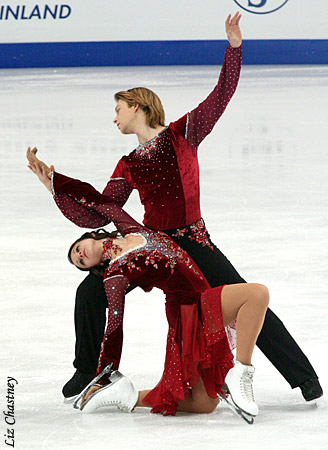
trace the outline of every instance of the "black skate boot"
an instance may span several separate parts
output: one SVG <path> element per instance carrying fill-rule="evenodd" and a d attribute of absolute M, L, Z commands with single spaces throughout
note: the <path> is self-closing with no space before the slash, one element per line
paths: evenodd
<path fill-rule="evenodd" d="M 77 369 L 73 376 L 63 387 L 62 391 L 64 398 L 64 403 L 69 403 L 73 402 L 76 397 L 91 381 L 95 377 L 95 373 L 81 373 Z"/>
<path fill-rule="evenodd" d="M 303 398 L 307 401 L 311 401 L 319 398 L 323 395 L 323 391 L 321 386 L 317 378 L 313 379 L 310 379 L 303 383 L 299 386 L 302 392 Z"/>

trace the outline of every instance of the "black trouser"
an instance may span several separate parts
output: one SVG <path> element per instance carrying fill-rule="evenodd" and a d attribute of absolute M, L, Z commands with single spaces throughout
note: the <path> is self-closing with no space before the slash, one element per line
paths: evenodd
<path fill-rule="evenodd" d="M 81 372 L 94 372 L 96 368 L 105 326 L 105 313 L 107 302 L 102 279 L 92 275 L 88 275 L 78 288 L 76 297 L 75 316 L 76 344 L 76 358 L 73 365 Z M 257 345 L 265 355 L 293 388 L 312 378 L 317 378 L 315 371 L 306 357 L 280 320 L 272 311 L 268 308 L 262 329 L 257 341 Z M 179 238 L 172 237 L 191 257 L 196 263 L 212 287 L 228 284 L 244 283 L 246 282 L 238 273 L 226 257 L 213 245 L 213 250 L 208 246 L 203 246 L 185 235 Z"/>

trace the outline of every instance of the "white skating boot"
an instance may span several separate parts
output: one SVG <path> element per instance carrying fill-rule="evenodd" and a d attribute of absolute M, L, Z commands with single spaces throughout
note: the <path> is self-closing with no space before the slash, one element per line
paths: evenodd
<path fill-rule="evenodd" d="M 118 371 L 112 373 L 109 379 L 111 383 L 98 390 L 90 396 L 82 406 L 80 410 L 84 413 L 91 413 L 100 408 L 110 406 L 115 406 L 126 412 L 131 412 L 134 408 L 138 400 L 139 393 L 136 391 L 131 381 Z"/>
<path fill-rule="evenodd" d="M 227 387 L 232 400 L 234 404 L 244 412 L 252 416 L 256 416 L 258 413 L 258 407 L 256 404 L 254 399 L 252 382 L 255 369 L 253 366 L 244 365 L 237 360 L 235 365 L 227 374 L 225 379 L 225 383 Z"/>

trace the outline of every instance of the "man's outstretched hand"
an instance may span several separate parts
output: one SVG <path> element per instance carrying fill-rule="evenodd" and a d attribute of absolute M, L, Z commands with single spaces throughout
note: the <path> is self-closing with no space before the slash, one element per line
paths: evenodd
<path fill-rule="evenodd" d="M 227 37 L 231 47 L 236 48 L 240 46 L 242 42 L 242 37 L 241 30 L 239 26 L 239 24 L 241 17 L 241 15 L 238 11 L 231 19 L 231 13 L 227 18 L 225 24 Z"/>

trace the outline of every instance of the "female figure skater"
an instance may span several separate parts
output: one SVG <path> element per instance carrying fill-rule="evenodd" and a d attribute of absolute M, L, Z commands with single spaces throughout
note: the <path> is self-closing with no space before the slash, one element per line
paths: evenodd
<path fill-rule="evenodd" d="M 215 409 L 224 382 L 235 405 L 248 415 L 255 417 L 259 411 L 253 397 L 252 382 L 254 368 L 250 363 L 256 340 L 262 326 L 269 300 L 268 290 L 265 286 L 257 284 L 242 284 L 211 288 L 198 267 L 182 249 L 164 233 L 152 230 L 136 222 L 119 206 L 87 184 L 52 171 L 52 178 L 44 163 L 29 163 L 30 168 L 53 194 L 56 204 L 67 218 L 80 227 L 100 227 L 113 221 L 122 238 L 110 237 L 101 231 L 86 234 L 73 243 L 69 251 L 69 258 L 74 265 L 83 270 L 105 265 L 104 285 L 108 301 L 108 322 L 101 348 L 97 371 L 99 375 L 109 363 L 113 363 L 113 369 L 118 370 L 121 355 L 123 336 L 122 331 L 125 293 L 129 286 L 139 286 L 149 292 L 154 286 L 162 289 L 166 297 L 166 313 L 169 326 L 164 372 L 160 381 L 154 389 L 137 393 L 130 381 L 116 372 L 109 378 L 103 377 L 97 386 L 93 386 L 83 400 L 82 408 L 83 412 L 91 412 L 102 406 L 117 404 L 124 411 L 132 411 L 135 406 L 150 406 L 153 412 L 173 416 L 176 410 L 194 412 L 210 412 Z M 224 328 L 236 320 L 237 351 L 235 367 L 228 339 L 230 332 Z"/>

